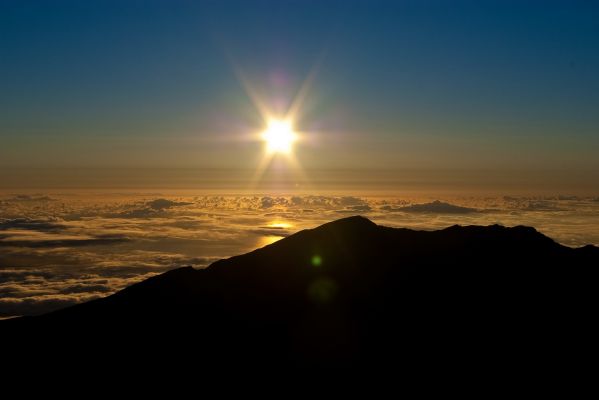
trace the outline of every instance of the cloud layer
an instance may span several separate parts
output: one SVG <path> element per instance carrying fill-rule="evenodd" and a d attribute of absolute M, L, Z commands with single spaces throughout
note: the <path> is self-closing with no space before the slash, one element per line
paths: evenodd
<path fill-rule="evenodd" d="M 140 194 L 104 195 L 100 198 L 81 195 L 12 194 L 0 197 L 0 317 L 37 314 L 107 295 L 135 282 L 178 266 L 191 265 L 201 269 L 217 259 L 249 251 L 297 231 L 348 215 L 362 214 L 381 224 L 419 229 L 439 229 L 455 224 L 478 224 L 531 225 L 560 242 L 573 246 L 599 243 L 599 203 L 596 198 L 582 198 L 569 196 L 541 197 L 431 198 L 332 196 L 311 195 L 301 196 L 193 196 L 180 197 Z"/>

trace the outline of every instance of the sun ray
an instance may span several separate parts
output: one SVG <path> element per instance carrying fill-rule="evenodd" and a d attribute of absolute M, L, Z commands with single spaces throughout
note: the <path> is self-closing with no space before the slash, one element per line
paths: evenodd
<path fill-rule="evenodd" d="M 286 119 L 296 121 L 301 118 L 300 112 L 308 95 L 314 81 L 318 68 L 318 63 L 312 69 L 304 81 L 303 81 L 286 114 Z"/>
<path fill-rule="evenodd" d="M 247 77 L 242 68 L 233 61 L 231 61 L 233 71 L 236 77 L 242 86 L 245 92 L 265 123 L 272 118 L 272 114 L 266 102 L 262 98 L 259 93 L 257 89 L 251 82 Z"/>
<path fill-rule="evenodd" d="M 250 190 L 254 190 L 264 175 L 265 171 L 267 170 L 273 159 L 274 154 L 264 154 L 256 168 L 256 169 L 250 181 Z"/>

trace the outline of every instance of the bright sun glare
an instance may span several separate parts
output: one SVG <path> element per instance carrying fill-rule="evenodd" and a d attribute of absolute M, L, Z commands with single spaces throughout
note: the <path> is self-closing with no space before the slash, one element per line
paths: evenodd
<path fill-rule="evenodd" d="M 266 143 L 268 153 L 275 153 L 290 154 L 292 149 L 293 144 L 297 139 L 297 135 L 293 130 L 291 123 L 289 121 L 281 120 L 271 120 L 268 125 L 267 129 L 262 133 L 262 138 Z"/>

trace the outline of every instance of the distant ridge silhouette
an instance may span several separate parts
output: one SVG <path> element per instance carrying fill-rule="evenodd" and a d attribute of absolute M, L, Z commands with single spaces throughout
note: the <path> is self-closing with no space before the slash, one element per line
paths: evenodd
<path fill-rule="evenodd" d="M 514 369 L 532 365 L 536 368 L 555 368 L 570 359 L 572 351 L 584 351 L 591 338 L 599 260 L 599 249 L 593 246 L 575 249 L 562 246 L 530 227 L 476 226 L 453 226 L 439 231 L 420 231 L 379 226 L 364 217 L 354 216 L 302 231 L 255 251 L 215 262 L 206 269 L 179 268 L 141 282 L 107 297 L 39 316 L 0 321 L 0 333 L 14 343 L 26 342 L 40 353 L 71 354 L 75 359 L 151 353 L 153 357 L 190 357 L 206 365 L 267 363 L 273 365 L 320 367 L 365 367 L 390 362 L 416 366 L 433 361 L 439 363 L 466 362 L 496 368 L 508 361 Z"/>

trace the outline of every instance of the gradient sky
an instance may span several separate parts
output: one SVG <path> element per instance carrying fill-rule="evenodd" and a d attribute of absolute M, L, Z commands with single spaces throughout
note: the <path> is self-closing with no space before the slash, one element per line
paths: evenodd
<path fill-rule="evenodd" d="M 0 167 L 185 167 L 254 168 L 260 159 L 262 145 L 248 139 L 250 134 L 261 130 L 264 125 L 239 79 L 242 73 L 275 112 L 284 112 L 310 72 L 315 77 L 296 127 L 311 134 L 295 150 L 303 168 L 367 168 L 448 170 L 485 169 L 537 174 L 594 177 L 599 167 L 599 3 L 590 1 L 77 1 L 44 1 L 0 0 Z"/>

